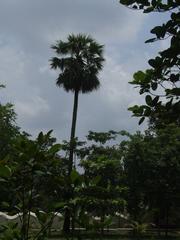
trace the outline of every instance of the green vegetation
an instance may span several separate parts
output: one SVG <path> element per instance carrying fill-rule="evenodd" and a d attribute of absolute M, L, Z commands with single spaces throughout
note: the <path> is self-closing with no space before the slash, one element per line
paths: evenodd
<path fill-rule="evenodd" d="M 178 213 L 179 209 L 180 167 L 179 159 L 180 153 L 180 132 L 177 126 L 172 125 L 156 131 L 148 130 L 143 134 L 138 132 L 132 135 L 124 131 L 119 132 L 111 131 L 104 133 L 98 133 L 90 131 L 87 137 L 87 142 L 79 142 L 76 138 L 74 155 L 80 160 L 80 165 L 83 170 L 81 174 L 74 169 L 68 174 L 69 157 L 65 158 L 61 154 L 67 147 L 65 142 L 61 144 L 56 144 L 55 139 L 51 137 L 51 131 L 46 134 L 40 133 L 36 140 L 30 140 L 27 136 L 19 135 L 13 145 L 13 151 L 8 154 L 0 163 L 1 199 L 0 210 L 13 214 L 22 213 L 21 218 L 21 223 L 19 227 L 12 225 L 2 229 L 3 235 L 6 234 L 10 227 L 13 235 L 19 233 L 22 239 L 44 239 L 50 232 L 53 220 L 57 212 L 61 213 L 66 218 L 67 208 L 70 215 L 70 231 L 68 234 L 77 236 L 77 228 L 82 228 L 88 232 L 93 232 L 100 233 L 102 237 L 107 232 L 103 230 L 114 226 L 113 219 L 117 219 L 117 213 L 122 214 L 126 219 L 126 223 L 120 225 L 116 224 L 115 228 L 120 227 L 127 227 L 134 230 L 130 233 L 135 236 L 146 235 L 147 229 L 152 229 L 153 224 L 161 233 L 163 227 L 167 236 L 169 228 L 178 227 L 179 217 Z M 30 222 L 30 212 L 35 212 L 39 225 L 38 232 L 33 235 L 33 228 Z M 108 141 L 115 140 L 117 136 L 123 136 L 127 138 L 119 143 L 109 145 Z"/>
<path fill-rule="evenodd" d="M 164 12 L 169 13 L 169 19 L 164 23 L 160 26 L 155 26 L 150 32 L 156 36 L 146 41 L 146 43 L 154 43 L 152 42 L 168 39 L 170 43 L 168 48 L 158 53 L 158 54 L 154 59 L 150 59 L 148 62 L 151 68 L 144 71 L 139 71 L 134 74 L 133 79 L 130 83 L 134 85 L 139 87 L 139 94 L 145 94 L 146 104 L 141 106 L 136 105 L 130 108 L 134 115 L 134 116 L 141 117 L 139 122 L 140 124 L 144 121 L 145 117 L 149 118 L 158 127 L 171 123 L 177 123 L 179 126 L 180 120 L 180 103 L 179 99 L 180 95 L 180 89 L 179 85 L 180 73 L 179 74 L 180 66 L 180 61 L 179 56 L 180 52 L 180 35 L 179 28 L 180 22 L 179 1 L 145 0 L 120 0 L 121 3 L 133 9 L 142 9 L 144 13 L 148 13 L 149 14 L 153 12 L 162 13 Z"/>
<path fill-rule="evenodd" d="M 115 238 L 122 231 L 118 228 L 124 228 L 127 235 L 138 238 L 146 236 L 151 237 L 161 236 L 162 232 L 167 236 L 179 236 L 175 229 L 180 228 L 180 137 L 179 114 L 180 110 L 179 91 L 179 59 L 180 39 L 179 28 L 180 18 L 178 1 L 121 0 L 121 3 L 134 9 L 143 9 L 146 14 L 155 11 L 162 12 L 171 11 L 170 20 L 161 26 L 157 26 L 150 31 L 156 36 L 146 42 L 152 42 L 163 39 L 167 36 L 170 38 L 170 47 L 159 53 L 157 57 L 148 61 L 152 69 L 135 73 L 132 83 L 140 87 L 140 94 L 145 94 L 146 105 L 130 107 L 134 115 L 140 118 L 140 125 L 147 117 L 149 121 L 148 129 L 143 133 L 139 132 L 132 134 L 125 131 L 94 132 L 90 131 L 84 142 L 79 141 L 75 134 L 79 93 L 91 92 L 99 87 L 98 74 L 103 66 L 103 47 L 90 37 L 83 35 L 69 35 L 67 42 L 59 41 L 52 47 L 58 57 L 51 58 L 51 67 L 60 71 L 57 81 L 58 86 L 74 93 L 74 105 L 70 141 L 63 141 L 58 145 L 50 130 L 47 134 L 40 132 L 34 140 L 15 123 L 16 115 L 11 104 L 0 105 L 0 210 L 10 215 L 19 214 L 20 221 L 16 223 L 11 223 L 0 226 L 0 240 L 44 240 L 52 236 L 53 224 L 54 219 L 60 214 L 63 224 L 59 225 L 59 233 L 66 239 L 80 238 L 84 236 L 97 236 L 101 238 L 112 234 L 111 228 L 115 233 Z M 31 219 L 32 211 L 36 216 L 37 226 L 33 226 Z M 79 164 L 78 169 L 73 164 L 75 159 Z M 165 101 L 161 100 L 163 94 Z"/>

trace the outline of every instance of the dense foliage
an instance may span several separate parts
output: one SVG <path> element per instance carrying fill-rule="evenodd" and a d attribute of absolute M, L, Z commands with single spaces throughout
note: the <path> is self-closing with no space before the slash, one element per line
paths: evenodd
<path fill-rule="evenodd" d="M 161 40 L 165 41 L 169 44 L 168 48 L 158 53 L 156 57 L 148 61 L 150 68 L 145 71 L 139 71 L 134 74 L 134 78 L 130 83 L 140 88 L 139 93 L 145 95 L 146 104 L 141 106 L 136 105 L 130 108 L 135 116 L 141 117 L 140 122 L 141 124 L 146 117 L 147 117 L 154 122 L 155 120 L 157 127 L 161 127 L 165 124 L 177 122 L 175 123 L 179 125 L 180 121 L 180 99 L 179 101 L 180 93 L 180 46 L 180 14 L 179 10 L 180 6 L 180 1 L 174 1 L 138 0 L 121 0 L 120 2 L 125 5 L 133 9 L 143 9 L 144 13 L 148 13 L 155 12 L 160 13 L 164 12 L 169 13 L 168 15 L 169 19 L 164 23 L 160 26 L 156 26 L 150 31 L 155 36 L 145 42 L 150 43 Z"/>
<path fill-rule="evenodd" d="M 180 184 L 180 134 L 179 127 L 173 124 L 156 131 L 148 130 L 143 134 L 139 132 L 132 134 L 124 131 L 118 132 L 113 131 L 105 132 L 94 132 L 90 131 L 87 137 L 87 142 L 81 142 L 76 139 L 76 166 L 81 166 L 81 175 L 74 167 L 69 176 L 68 173 L 68 155 L 64 157 L 64 152 L 69 149 L 67 141 L 60 144 L 55 143 L 55 138 L 51 137 L 52 131 L 46 134 L 40 133 L 36 139 L 32 140 L 27 136 L 22 135 L 17 138 L 13 145 L 13 152 L 0 161 L 0 171 L 1 211 L 9 212 L 9 214 L 22 213 L 22 224 L 19 233 L 25 240 L 32 236 L 30 220 L 30 212 L 35 212 L 41 227 L 39 232 L 32 239 L 37 239 L 47 236 L 56 212 L 60 213 L 64 216 L 68 212 L 70 219 L 70 225 L 73 232 L 76 227 L 82 227 L 90 231 L 99 231 L 103 234 L 104 227 L 111 226 L 113 217 L 117 217 L 117 213 L 125 216 L 127 220 L 127 224 L 122 226 L 133 226 L 135 232 L 142 231 L 147 227 L 153 224 L 157 227 L 178 227 L 179 216 L 178 213 L 180 196 L 179 192 Z M 119 142 L 116 138 L 124 138 Z"/>

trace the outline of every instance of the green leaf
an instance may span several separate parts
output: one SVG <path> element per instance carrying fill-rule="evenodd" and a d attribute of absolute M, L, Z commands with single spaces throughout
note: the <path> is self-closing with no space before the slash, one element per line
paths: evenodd
<path fill-rule="evenodd" d="M 5 85 L 1 84 L 0 83 L 0 88 L 5 88 Z"/>
<path fill-rule="evenodd" d="M 124 5 L 129 5 L 133 3 L 135 1 L 131 0 L 120 0 L 119 2 Z"/>
<path fill-rule="evenodd" d="M 57 144 L 53 145 L 49 150 L 49 153 L 54 154 L 58 152 L 61 148 L 61 144 Z"/>
<path fill-rule="evenodd" d="M 44 140 L 44 136 L 42 132 L 40 132 L 38 136 L 38 143 L 42 144 Z"/>
<path fill-rule="evenodd" d="M 43 176 L 45 173 L 44 172 L 40 170 L 36 170 L 35 173 L 39 176 Z"/>
<path fill-rule="evenodd" d="M 7 202 L 2 202 L 1 206 L 4 208 L 9 208 L 10 206 L 11 205 Z"/>
<path fill-rule="evenodd" d="M 151 43 L 157 40 L 156 38 L 153 38 L 146 40 L 145 43 Z"/>
<path fill-rule="evenodd" d="M 164 38 L 166 31 L 165 26 L 158 26 L 154 27 L 151 31 L 151 33 L 156 34 L 157 38 Z"/>
<path fill-rule="evenodd" d="M 112 222 L 112 217 L 107 217 L 109 218 L 105 219 L 104 226 L 109 226 Z"/>
<path fill-rule="evenodd" d="M 151 113 L 151 108 L 147 106 L 146 107 L 146 108 L 144 112 L 144 116 L 149 117 Z"/>
<path fill-rule="evenodd" d="M 178 82 L 180 79 L 180 74 L 171 74 L 170 77 L 170 81 L 173 82 Z"/>
<path fill-rule="evenodd" d="M 128 110 L 133 112 L 134 115 L 132 116 L 141 116 L 143 112 L 144 107 L 142 106 L 135 105 L 133 106 L 128 108 Z"/>
<path fill-rule="evenodd" d="M 154 59 L 150 59 L 148 62 L 150 66 L 152 66 L 154 69 L 156 66 L 156 61 Z"/>
<path fill-rule="evenodd" d="M 170 90 L 170 94 L 177 96 L 180 96 L 180 88 L 174 88 Z"/>
<path fill-rule="evenodd" d="M 156 82 L 152 82 L 151 85 L 153 91 L 155 91 L 157 89 L 158 85 Z"/>
<path fill-rule="evenodd" d="M 154 9 L 154 7 L 149 7 L 145 9 L 144 12 L 145 13 L 149 13 L 153 11 Z"/>
<path fill-rule="evenodd" d="M 0 177 L 3 178 L 7 178 L 11 176 L 11 170 L 8 166 L 4 165 L 6 166 L 0 166 Z"/>
<path fill-rule="evenodd" d="M 156 96 L 152 101 L 153 106 L 155 106 L 159 100 L 159 96 Z"/>
<path fill-rule="evenodd" d="M 144 72 L 140 71 L 136 72 L 133 76 L 134 80 L 131 82 L 129 83 L 134 84 L 138 84 L 143 83 L 146 77 L 146 74 Z"/>
<path fill-rule="evenodd" d="M 147 104 L 147 105 L 152 106 L 152 97 L 149 95 L 147 95 L 145 99 L 145 100 Z"/>
<path fill-rule="evenodd" d="M 8 181 L 3 178 L 0 177 L 0 183 L 7 183 Z"/>
<path fill-rule="evenodd" d="M 64 206 L 67 204 L 64 202 L 57 202 L 59 203 L 55 203 L 53 207 L 56 209 L 60 209 L 65 207 Z"/>
<path fill-rule="evenodd" d="M 70 177 L 73 184 L 77 179 L 78 179 L 80 175 L 79 174 L 76 170 L 73 169 L 71 172 Z"/>
<path fill-rule="evenodd" d="M 51 133 L 52 135 L 53 130 L 51 130 L 47 132 L 47 136 L 50 137 Z"/>
<path fill-rule="evenodd" d="M 145 117 L 142 117 L 139 121 L 138 125 L 139 123 L 139 125 L 142 124 L 145 119 Z"/>

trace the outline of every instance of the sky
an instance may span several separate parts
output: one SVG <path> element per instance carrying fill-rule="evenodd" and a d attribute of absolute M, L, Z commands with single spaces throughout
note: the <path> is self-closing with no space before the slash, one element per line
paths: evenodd
<path fill-rule="evenodd" d="M 58 72 L 50 69 L 49 58 L 56 56 L 50 46 L 58 40 L 66 40 L 67 36 L 72 33 L 76 34 L 81 33 L 90 35 L 100 44 L 104 44 L 104 52 L 105 62 L 104 67 L 99 76 L 101 86 L 99 90 L 88 94 L 81 94 L 79 98 L 79 103 L 76 135 L 81 139 L 88 134 L 89 130 L 95 131 L 122 130 L 133 132 L 144 129 L 146 125 L 138 126 L 138 119 L 131 117 L 132 114 L 126 109 L 130 106 L 143 103 L 145 97 L 138 95 L 138 90 L 128 83 L 132 78 L 134 72 L 140 70 L 148 68 L 147 61 L 163 48 L 166 43 L 162 42 L 151 44 L 144 44 L 145 40 L 151 38 L 150 29 L 164 21 L 165 16 L 157 14 L 143 14 L 142 12 L 131 10 L 121 5 L 118 0 L 7 0 L 0 0 L 0 83 L 6 85 L 5 89 L 1 90 L 0 97 L 0 101 L 3 103 L 9 102 L 13 103 L 17 116 L 17 124 L 25 131 L 35 136 L 41 131 L 46 132 L 52 129 L 54 130 L 54 135 L 58 140 L 69 139 L 71 125 L 73 102 L 73 94 L 65 92 L 62 88 L 58 88 L 55 83 L 58 76 Z"/>

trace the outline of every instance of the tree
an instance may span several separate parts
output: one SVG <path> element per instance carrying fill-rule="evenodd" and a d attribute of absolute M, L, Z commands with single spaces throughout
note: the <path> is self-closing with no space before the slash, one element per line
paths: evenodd
<path fill-rule="evenodd" d="M 155 222 L 157 225 L 161 224 L 167 227 L 175 218 L 175 213 L 179 208 L 179 164 L 179 152 L 180 108 L 180 46 L 180 2 L 176 0 L 169 1 L 157 0 L 120 0 L 120 3 L 132 9 L 143 10 L 144 13 L 159 12 L 167 12 L 170 18 L 160 26 L 156 26 L 150 31 L 155 37 L 146 41 L 146 43 L 152 43 L 156 41 L 168 39 L 169 44 L 168 48 L 158 53 L 156 57 L 148 61 L 151 68 L 144 71 L 139 71 L 134 74 L 133 79 L 130 83 L 140 88 L 139 94 L 145 94 L 145 104 L 140 106 L 136 105 L 129 108 L 133 113 L 134 116 L 140 117 L 139 125 L 143 122 L 145 118 L 149 119 L 150 126 L 149 130 L 153 132 L 148 136 L 142 136 L 142 141 L 139 141 L 138 149 L 134 144 L 135 148 L 127 152 L 125 168 L 128 173 L 131 169 L 133 175 L 136 175 L 137 180 L 137 184 L 129 186 L 133 188 L 137 185 L 144 186 L 139 192 L 143 197 L 141 201 L 146 200 L 147 207 L 155 212 L 156 218 Z M 138 168 L 141 168 L 144 172 L 140 173 Z M 133 163 L 138 159 L 140 164 Z M 175 222 L 178 222 L 177 217 Z M 169 232 L 166 229 L 166 234 Z M 137 166 L 136 169 L 133 164 Z M 142 185 L 138 184 L 139 181 Z"/>
<path fill-rule="evenodd" d="M 99 87 L 100 83 L 98 77 L 98 72 L 102 69 L 104 60 L 103 55 L 103 45 L 99 45 L 96 41 L 89 36 L 83 35 L 81 34 L 77 35 L 69 35 L 67 41 L 59 41 L 51 47 L 59 57 L 54 57 L 50 60 L 51 62 L 51 68 L 61 70 L 57 79 L 57 86 L 62 87 L 67 91 L 72 91 L 74 94 L 74 101 L 72 121 L 70 141 L 69 154 L 68 175 L 70 176 L 72 170 L 73 164 L 73 155 L 75 147 L 75 134 L 76 124 L 78 105 L 78 97 L 80 92 L 85 93 L 91 92 Z M 65 215 L 64 226 L 64 232 L 68 233 L 70 230 L 70 213 L 67 208 Z M 71 184 L 69 184 L 69 192 L 72 192 L 71 188 Z"/>
<path fill-rule="evenodd" d="M 172 124 L 171 125 L 158 130 L 154 132 L 148 130 L 143 134 L 138 133 L 131 135 L 126 135 L 130 138 L 121 142 L 121 148 L 123 156 L 125 179 L 128 188 L 127 203 L 127 209 L 132 220 L 138 221 L 139 223 L 143 223 L 143 221 L 153 222 L 157 226 L 166 228 L 166 234 L 169 225 L 177 225 L 178 217 L 175 213 L 179 208 L 179 201 L 180 197 L 179 193 L 180 181 L 180 140 L 180 128 Z"/>
<path fill-rule="evenodd" d="M 69 166 L 69 175 L 73 165 L 73 161 L 74 143 L 76 124 L 78 105 L 78 97 L 80 92 L 85 93 L 91 92 L 99 87 L 100 83 L 98 77 L 98 72 L 102 69 L 103 65 L 102 64 L 104 60 L 103 55 L 103 45 L 99 45 L 96 41 L 89 36 L 83 35 L 81 34 L 77 35 L 69 35 L 67 41 L 59 41 L 51 47 L 60 58 L 54 56 L 51 60 L 51 68 L 60 70 L 60 73 L 58 77 L 56 82 L 58 87 L 63 87 L 67 92 L 71 90 L 74 94 L 74 102 L 72 122 L 71 130 L 70 143 Z"/>
<path fill-rule="evenodd" d="M 141 106 L 136 105 L 130 108 L 134 115 L 135 116 L 141 117 L 139 123 L 142 123 L 146 117 L 155 122 L 157 127 L 161 127 L 169 123 L 175 123 L 180 125 L 180 114 L 179 116 L 180 108 L 180 89 L 179 85 L 180 79 L 180 60 L 179 56 L 180 52 L 180 29 L 179 24 L 180 14 L 179 10 L 180 6 L 180 2 L 175 0 L 170 1 L 156 0 L 120 0 L 121 3 L 133 9 L 143 9 L 144 13 L 159 12 L 170 12 L 168 21 L 160 26 L 155 26 L 150 32 L 156 36 L 146 41 L 146 43 L 151 43 L 155 41 L 169 39 L 169 47 L 166 49 L 158 53 L 158 55 L 154 59 L 150 59 L 148 62 L 151 68 L 144 71 L 139 71 L 134 74 L 132 83 L 140 88 L 139 94 L 146 94 L 146 104 Z"/>
<path fill-rule="evenodd" d="M 124 172 L 126 187 L 127 185 L 128 190 L 126 198 L 127 202 L 127 208 L 128 212 L 130 215 L 131 220 L 140 222 L 146 206 L 144 206 L 144 183 L 146 178 L 144 174 L 144 172 L 146 169 L 147 163 L 144 158 L 144 154 L 143 154 L 145 146 L 144 136 L 139 132 L 135 133 L 137 134 L 132 135 L 128 133 L 124 132 L 124 134 L 122 134 L 129 138 L 128 139 L 123 141 L 120 143 L 120 147 L 122 152 L 124 168 Z"/>
<path fill-rule="evenodd" d="M 36 214 L 38 220 L 41 225 L 40 231 L 33 235 L 32 239 L 44 239 L 43 236 L 47 235 L 47 231 L 51 226 L 55 211 L 54 206 L 57 200 L 57 191 L 59 186 L 56 186 L 63 177 L 59 173 L 58 169 L 60 168 L 61 163 L 56 153 L 61 149 L 61 144 L 54 144 L 55 139 L 50 136 L 52 131 L 50 131 L 46 134 L 40 133 L 36 140 L 31 140 L 21 135 L 15 142 L 13 155 L 10 155 L 0 162 L 0 175 L 1 189 L 4 189 L 4 193 L 1 197 L 0 208 L 11 214 L 22 214 L 19 234 L 20 235 L 18 239 L 26 240 L 30 238 L 31 230 L 30 217 L 30 213 L 33 212 Z"/>
<path fill-rule="evenodd" d="M 114 216 L 116 212 L 123 212 L 126 204 L 124 198 L 127 189 L 124 185 L 124 177 L 123 170 L 122 157 L 121 152 L 118 145 L 112 144 L 114 145 L 107 144 L 108 141 L 115 141 L 119 133 L 112 130 L 108 132 L 92 132 L 91 130 L 86 138 L 94 143 L 88 143 L 86 147 L 81 149 L 79 152 L 81 159 L 80 165 L 84 168 L 84 174 L 83 174 L 86 184 L 89 185 L 82 193 L 87 201 L 85 208 L 87 212 L 91 215 L 100 216 L 101 228 L 102 234 L 106 220 L 105 216 L 108 215 Z M 94 179 L 94 185 L 90 185 L 92 179 Z"/>
<path fill-rule="evenodd" d="M 11 153 L 13 148 L 12 146 L 14 141 L 20 133 L 20 129 L 19 128 L 16 124 L 16 113 L 14 112 L 13 105 L 8 103 L 4 105 L 0 104 L 0 159 L 2 160 L 7 154 Z"/>

